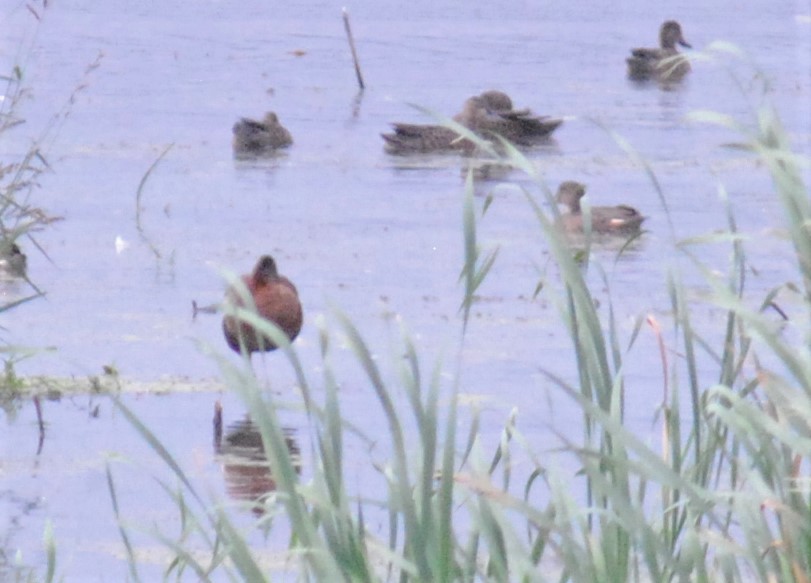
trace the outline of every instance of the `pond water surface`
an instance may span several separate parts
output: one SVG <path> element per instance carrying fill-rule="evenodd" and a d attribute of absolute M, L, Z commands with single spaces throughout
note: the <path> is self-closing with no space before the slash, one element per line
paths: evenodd
<path fill-rule="evenodd" d="M 509 92 L 517 106 L 567 118 L 552 144 L 527 153 L 551 189 L 566 178 L 586 182 L 593 204 L 630 203 L 648 216 L 642 240 L 615 262 L 616 249 L 595 250 L 606 271 L 621 331 L 629 335 L 636 315 L 652 313 L 667 325 L 666 273 L 682 262 L 673 241 L 726 228 L 724 204 L 717 195 L 719 182 L 728 190 L 740 229 L 760 241 L 749 250 L 751 290 L 766 290 L 794 276 L 790 249 L 773 234 L 783 221 L 768 175 L 750 155 L 721 147 L 737 137 L 719 128 L 684 121 L 687 112 L 708 108 L 751 121 L 760 83 L 748 66 L 698 61 L 688 81 L 670 91 L 626 80 L 624 57 L 631 46 L 654 46 L 661 21 L 677 17 L 696 50 L 722 38 L 745 49 L 772 81 L 772 97 L 798 150 L 808 154 L 811 137 L 811 9 L 808 2 L 682 2 L 677 4 L 538 2 L 363 2 L 348 6 L 367 88 L 359 94 L 341 19 L 341 3 L 55 1 L 42 10 L 39 24 L 21 2 L 2 2 L 2 72 L 20 63 L 30 95 L 17 112 L 27 123 L 2 136 L 3 163 L 20 155 L 49 128 L 43 150 L 52 170 L 40 177 L 35 203 L 63 220 L 35 236 L 47 256 L 23 239 L 31 280 L 48 295 L 0 315 L 5 343 L 48 350 L 14 364 L 17 375 L 85 379 L 113 366 L 126 385 L 192 386 L 163 395 L 130 391 L 123 398 L 214 499 L 227 499 L 228 474 L 213 447 L 211 421 L 215 400 L 223 401 L 228 424 L 243 418 L 238 398 L 224 391 L 211 349 L 236 361 L 223 342 L 219 317 L 202 314 L 192 319 L 191 301 L 209 305 L 223 297 L 223 271 L 247 272 L 261 253 L 271 253 L 300 291 L 306 323 L 295 346 L 309 376 L 320 378 L 319 318 L 337 339 L 332 309 L 347 313 L 392 379 L 400 321 L 415 338 L 427 371 L 443 353 L 450 372 L 459 346 L 462 249 L 461 219 L 465 160 L 455 156 L 399 158 L 384 154 L 380 135 L 392 121 L 430 122 L 411 103 L 451 116 L 466 98 L 493 87 Z M 176 519 L 153 475 L 167 478 L 166 470 L 106 397 L 85 394 L 44 402 L 45 438 L 40 445 L 32 402 L 11 403 L 0 426 L 0 570 L 19 548 L 25 565 L 42 566 L 41 538 L 46 520 L 52 521 L 65 581 L 121 580 L 127 569 L 110 501 L 104 467 L 111 465 L 125 518 L 143 527 Z M 521 173 L 476 185 L 478 208 L 493 195 L 479 232 L 483 249 L 500 248 L 499 257 L 480 294 L 465 342 L 460 384 L 465 393 L 486 398 L 484 437 L 495 439 L 513 406 L 525 433 L 542 444 L 554 426 L 577 432 L 580 417 L 540 372 L 545 368 L 573 380 L 572 351 L 552 295 L 532 297 L 540 278 L 556 279 L 537 221 L 517 183 L 539 192 Z M 243 162 L 231 157 L 231 126 L 240 116 L 258 117 L 273 109 L 296 140 L 289 150 L 270 160 Z M 658 350 L 648 330 L 628 366 L 629 421 L 645 435 L 662 392 Z M 372 435 L 383 420 L 367 419 L 372 393 L 355 361 L 338 341 L 332 361 L 347 416 L 363 418 Z M 294 375 L 281 354 L 255 359 L 260 377 L 279 398 L 295 400 Z M 622 151 L 604 128 L 622 135 L 650 162 L 662 186 L 670 217 L 643 169 Z M 305 416 L 293 412 L 285 422 L 307 465 L 308 435 Z M 701 259 L 724 270 L 728 247 L 702 246 Z M 0 283 L 4 299 L 30 292 L 24 282 Z M 145 172 L 169 148 L 142 188 L 139 213 L 135 197 Z M 249 528 L 251 513 L 236 511 L 258 546 L 263 537 Z"/>

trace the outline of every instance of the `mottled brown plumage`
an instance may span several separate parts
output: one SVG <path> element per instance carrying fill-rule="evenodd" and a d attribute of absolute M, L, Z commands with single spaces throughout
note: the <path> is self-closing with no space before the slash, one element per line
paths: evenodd
<path fill-rule="evenodd" d="M 529 108 L 514 109 L 511 98 L 505 93 L 497 90 L 488 90 L 478 96 L 486 111 L 486 115 L 479 114 L 474 119 L 475 126 L 470 128 L 483 135 L 497 134 L 517 145 L 530 145 L 546 138 L 563 123 L 563 119 L 546 116 L 536 115 Z"/>
<path fill-rule="evenodd" d="M 461 151 L 469 153 L 475 150 L 475 144 L 469 140 L 462 138 L 456 131 L 441 125 L 393 123 L 394 133 L 381 134 L 386 143 L 385 148 L 387 152 L 394 154 L 404 154 L 449 151 Z M 466 127 L 471 128 L 475 125 L 475 117 L 485 115 L 485 108 L 480 99 L 475 97 L 466 101 L 461 112 L 453 117 L 454 121 Z"/>
<path fill-rule="evenodd" d="M 234 153 L 237 157 L 266 155 L 274 152 L 278 149 L 286 147 L 292 144 L 292 137 L 288 130 L 281 125 L 277 115 L 273 112 L 268 112 L 262 121 L 258 121 L 247 118 L 241 118 L 233 127 L 233 147 Z"/>
<path fill-rule="evenodd" d="M 528 109 L 513 109 L 512 100 L 505 92 L 490 90 L 467 99 L 461 112 L 454 116 L 453 120 L 482 137 L 490 139 L 497 134 L 518 145 L 526 146 L 548 137 L 563 121 L 562 119 L 535 115 Z M 460 151 L 471 154 L 475 149 L 475 143 L 460 137 L 458 133 L 447 127 L 440 125 L 430 125 L 393 123 L 394 133 L 382 134 L 387 152 L 394 154 L 405 154 L 450 151 Z"/>
<path fill-rule="evenodd" d="M 259 315 L 279 327 L 292 342 L 301 330 L 303 319 L 302 309 L 296 287 L 286 278 L 278 274 L 275 260 L 266 254 L 260 258 L 251 274 L 242 276 L 242 280 L 250 295 Z M 278 348 L 270 338 L 258 333 L 250 324 L 240 320 L 237 316 L 228 314 L 223 318 L 223 331 L 228 345 L 237 352 L 241 352 L 241 344 L 248 354 L 261 351 L 270 351 Z M 238 288 L 232 286 L 226 293 L 226 303 L 237 307 L 250 307 Z"/>
<path fill-rule="evenodd" d="M 630 78 L 639 80 L 652 79 L 657 79 L 661 81 L 677 81 L 683 78 L 691 69 L 689 62 L 684 56 L 677 60 L 671 58 L 679 54 L 676 48 L 677 43 L 688 48 L 693 48 L 684 39 L 681 27 L 678 22 L 672 20 L 662 23 L 660 30 L 660 48 L 636 48 L 631 50 L 632 56 L 627 58 L 628 74 Z"/>

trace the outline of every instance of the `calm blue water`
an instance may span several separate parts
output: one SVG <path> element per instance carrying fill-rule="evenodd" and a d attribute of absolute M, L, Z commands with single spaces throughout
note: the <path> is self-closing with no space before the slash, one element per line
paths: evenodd
<path fill-rule="evenodd" d="M 39 139 L 53 171 L 40 176 L 35 204 L 65 219 L 35 236 L 47 257 L 26 240 L 30 277 L 48 296 L 0 315 L 2 340 L 18 346 L 55 349 L 16 364 L 18 374 L 87 377 L 113 364 L 125 379 L 140 382 L 164 379 L 217 382 L 218 368 L 199 345 L 226 353 L 217 316 L 191 318 L 191 302 L 214 303 L 223 295 L 222 271 L 247 272 L 260 254 L 270 252 L 300 290 L 307 321 L 296 346 L 307 372 L 317 384 L 322 370 L 316 321 L 323 315 L 334 336 L 333 361 L 350 417 L 365 414 L 372 398 L 330 315 L 333 306 L 347 313 L 374 348 L 387 379 L 396 379 L 398 325 L 403 321 L 422 350 L 426 371 L 442 352 L 449 374 L 458 348 L 461 252 L 462 163 L 456 157 L 404 160 L 384 155 L 380 136 L 392 121 L 429 122 L 409 102 L 453 115 L 466 97 L 494 87 L 508 92 L 517 105 L 566 118 L 553 146 L 529 154 L 551 188 L 567 178 L 586 182 L 594 204 L 630 203 L 649 217 L 641 244 L 615 264 L 612 249 L 596 252 L 609 277 L 621 330 L 629 335 L 635 315 L 651 313 L 669 330 L 665 274 L 683 261 L 673 241 L 725 228 L 724 207 L 716 193 L 721 182 L 728 191 L 741 229 L 759 241 L 750 247 L 751 290 L 764 290 L 793 277 L 792 255 L 773 234 L 783 219 L 767 175 L 750 156 L 720 146 L 737 138 L 720 128 L 684 122 L 685 113 L 698 109 L 716 110 L 748 121 L 760 97 L 753 67 L 698 61 L 688 81 L 674 92 L 627 82 L 623 59 L 631 46 L 654 46 L 661 20 L 677 17 L 696 50 L 722 38 L 746 50 L 772 82 L 772 97 L 798 150 L 811 152 L 811 30 L 809 2 L 686 2 L 679 5 L 549 2 L 434 3 L 421 1 L 349 4 L 367 90 L 359 96 L 338 3 L 190 2 L 52 2 L 38 23 L 20 2 L 2 2 L 0 72 L 21 65 L 30 93 L 17 111 L 27 122 L 0 140 L 4 162 Z M 495 197 L 478 233 L 485 250 L 500 246 L 499 259 L 481 290 L 464 348 L 463 390 L 487 398 L 484 437 L 495 439 L 508 411 L 516 406 L 524 433 L 543 439 L 550 425 L 576 429 L 579 418 L 539 371 L 544 367 L 573 380 L 572 353 L 555 304 L 555 275 L 534 216 L 514 183 L 530 184 L 516 173 L 506 180 L 477 186 L 479 206 L 489 192 Z M 54 521 L 66 580 L 116 580 L 123 572 L 102 463 L 111 454 L 157 473 L 159 464 L 104 400 L 99 418 L 89 414 L 97 400 L 79 397 L 45 407 L 49 427 L 42 456 L 36 458 L 35 416 L 30 403 L 0 425 L 3 520 L 9 520 L 6 552 L 21 547 L 29 564 L 38 564 L 44 518 Z M 132 396 L 135 408 L 214 492 L 224 493 L 210 446 L 210 413 L 215 398 L 225 398 L 231 412 L 240 407 L 231 395 Z M 294 136 L 295 146 L 272 162 L 235 163 L 230 152 L 231 126 L 239 116 L 259 117 L 272 108 Z M 629 418 L 644 434 L 661 395 L 661 369 L 653 336 L 646 328 L 628 366 Z M 649 160 L 661 183 L 676 233 L 671 233 L 662 203 L 644 172 L 617 146 L 604 127 L 623 136 Z M 279 394 L 292 396 L 293 375 L 279 354 L 262 360 L 260 373 Z M 121 485 L 125 509 L 135 520 L 143 515 L 141 488 L 148 472 L 136 472 Z M 726 269 L 728 248 L 707 245 L 699 253 L 712 267 Z M 136 191 L 149 166 L 171 145 L 141 192 L 140 233 L 136 225 Z M 531 299 L 540 276 L 549 279 L 549 293 Z M 28 292 L 22 284 L 0 288 L 5 298 Z M 117 236 L 130 243 L 122 253 L 114 248 Z M 595 290 L 605 302 L 595 269 Z"/>

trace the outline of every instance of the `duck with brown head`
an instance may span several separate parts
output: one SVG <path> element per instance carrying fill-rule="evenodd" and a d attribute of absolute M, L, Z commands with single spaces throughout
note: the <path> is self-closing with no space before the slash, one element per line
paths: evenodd
<path fill-rule="evenodd" d="M 250 307 L 251 300 L 259 315 L 279 327 L 292 343 L 301 330 L 303 319 L 302 308 L 296 287 L 290 280 L 279 274 L 274 259 L 268 255 L 263 255 L 258 261 L 252 273 L 242 276 L 242 282 L 250 295 L 250 299 L 244 296 L 244 291 L 235 286 L 229 288 L 225 297 L 226 304 L 237 307 Z M 236 352 L 244 352 L 249 355 L 255 352 L 276 350 L 277 346 L 272 339 L 256 330 L 253 326 L 233 314 L 226 314 L 223 320 L 223 331 L 228 345 Z"/>
<path fill-rule="evenodd" d="M 659 81 L 672 82 L 681 80 L 691 69 L 689 61 L 683 56 L 677 60 L 672 58 L 679 54 L 676 47 L 677 44 L 688 48 L 693 48 L 684 38 L 680 24 L 674 20 L 668 20 L 661 25 L 659 37 L 660 41 L 660 48 L 636 48 L 631 50 L 632 55 L 626 59 L 629 77 L 636 80 L 658 79 Z"/>
<path fill-rule="evenodd" d="M 632 235 L 638 232 L 642 223 L 645 219 L 636 209 L 626 205 L 608 206 L 590 206 L 591 224 L 592 232 L 603 234 Z M 585 185 L 575 181 L 565 181 L 559 185 L 557 196 L 557 202 L 567 207 L 569 212 L 561 215 L 559 224 L 563 231 L 572 234 L 581 234 L 585 231 L 584 226 L 584 218 L 580 202 L 586 191 Z"/>

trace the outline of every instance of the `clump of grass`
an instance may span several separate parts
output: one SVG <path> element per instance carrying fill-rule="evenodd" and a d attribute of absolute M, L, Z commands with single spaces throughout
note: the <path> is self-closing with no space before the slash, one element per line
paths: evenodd
<path fill-rule="evenodd" d="M 102 57 L 100 53 L 86 68 L 83 79 L 72 89 L 60 111 L 54 113 L 38 136 L 27 136 L 29 143 L 18 152 L 5 152 L 6 159 L 0 160 L 0 259 L 4 258 L 16 244 L 24 254 L 33 250 L 48 256 L 38 242 L 35 235 L 62 218 L 51 214 L 36 203 L 36 194 L 40 186 L 39 179 L 43 174 L 52 171 L 46 153 L 69 115 L 78 95 L 89 86 L 88 77 L 101 63 Z M 31 93 L 25 82 L 26 65 L 25 60 L 34 47 L 23 44 L 18 52 L 18 60 L 7 75 L 0 75 L 0 82 L 4 83 L 3 99 L 0 103 L 0 138 L 11 142 L 11 133 L 24 131 L 26 121 L 19 112 L 25 100 L 31 98 Z M 29 296 L 0 305 L 0 311 L 16 308 L 20 304 L 44 295 L 26 273 L 23 278 L 33 293 Z M 47 8 L 47 2 L 28 2 L 25 7 L 34 19 L 34 27 L 38 26 Z"/>
<path fill-rule="evenodd" d="M 42 228 L 55 220 L 41 209 L 32 204 L 32 194 L 38 187 L 38 180 L 42 173 L 47 171 L 50 167 L 38 143 L 34 142 L 25 151 L 17 156 L 8 155 L 10 159 L 0 160 L 0 253 L 8 253 L 12 245 Z M 0 103 L 0 137 L 8 141 L 10 132 L 15 131 L 26 122 L 19 116 L 18 111 L 23 101 L 30 94 L 24 83 L 24 66 L 18 62 L 7 75 L 0 76 L 0 82 L 4 82 L 3 99 Z M 39 19 L 38 13 L 32 9 L 34 15 Z M 0 310 L 9 306 L 0 306 Z"/>
<path fill-rule="evenodd" d="M 47 161 L 35 143 L 19 156 L 8 155 L 10 159 L 0 160 L 0 260 L 7 261 L 12 257 L 15 246 L 26 247 L 21 244 L 23 239 L 30 239 L 32 234 L 53 220 L 43 211 L 31 203 L 32 193 L 37 187 L 39 176 L 49 168 Z M 24 70 L 22 64 L 15 64 L 9 74 L 0 76 L 0 82 L 4 83 L 3 99 L 0 103 L 0 138 L 8 141 L 8 134 L 25 122 L 16 112 L 28 92 L 24 84 Z M 28 296 L 0 302 L 0 312 L 12 309 L 39 296 L 41 292 L 29 281 L 34 293 Z M 19 270 L 17 265 L 13 271 Z"/>
<path fill-rule="evenodd" d="M 285 513 L 291 533 L 286 553 L 300 579 L 328 580 L 473 581 L 807 581 L 811 566 L 811 489 L 806 470 L 811 458 L 811 359 L 807 333 L 811 311 L 811 212 L 800 164 L 773 109 L 760 110 L 755 130 L 745 129 L 718 115 L 702 113 L 692 117 L 738 130 L 746 148 L 766 163 L 785 213 L 787 233 L 796 257 L 800 306 L 780 328 L 767 310 L 784 284 L 755 299 L 746 286 L 746 245 L 728 203 L 727 232 L 714 240 L 731 248 L 726 275 L 718 276 L 691 253 L 691 240 L 678 245 L 713 291 L 706 303 L 723 315 L 720 335 L 695 321 L 695 303 L 675 269 L 663 283 L 670 299 L 670 323 L 639 313 L 627 338 L 617 324 L 610 295 L 604 310 L 598 310 L 583 271 L 594 267 L 588 250 L 578 259 L 533 191 L 526 194 L 560 275 L 558 284 L 544 285 L 544 293 L 557 295 L 561 318 L 571 339 L 577 377 L 569 380 L 553 369 L 544 370 L 549 382 L 576 403 L 582 413 L 582 439 L 561 438 L 563 454 L 576 461 L 579 472 L 572 479 L 539 456 L 512 416 L 506 423 L 500 444 L 489 456 L 482 448 L 475 411 L 465 436 L 460 435 L 459 374 L 444 382 L 441 361 L 426 371 L 417 346 L 405 332 L 400 339 L 397 383 L 387 382 L 360 331 L 340 310 L 333 313 L 334 329 L 322 323 L 319 334 L 324 376 L 316 381 L 308 377 L 282 331 L 245 310 L 239 314 L 278 343 L 296 373 L 315 444 L 310 478 L 298 474 L 279 420 L 279 404 L 265 400 L 252 372 L 220 358 L 227 384 L 242 396 L 259 428 L 278 491 L 267 504 Z M 190 569 L 201 580 L 223 571 L 230 579 L 260 581 L 272 578 L 221 508 L 202 497 L 184 471 L 154 435 L 120 403 L 120 408 L 174 473 L 179 487 L 164 486 L 176 505 L 182 530 L 180 536 L 154 535 L 174 553 L 166 573 L 179 575 Z M 634 346 L 648 333 L 660 347 L 663 376 L 661 409 L 655 412 L 663 435 L 658 449 L 625 427 L 626 362 L 635 356 Z M 344 338 L 364 373 L 376 412 L 386 420 L 387 435 L 366 435 L 342 413 L 337 380 L 330 365 L 336 334 Z M 468 318 L 476 289 L 484 283 L 498 252 L 481 249 L 471 180 L 467 181 L 463 206 L 462 340 L 471 333 Z M 350 491 L 346 444 L 348 438 L 386 443 L 387 460 L 378 463 L 384 496 Z M 505 143 L 501 161 L 536 174 L 528 159 Z M 515 485 L 514 461 L 518 456 L 532 465 L 527 477 Z M 192 535 L 206 544 L 206 561 L 189 548 Z M 367 516 L 380 507 L 388 518 L 382 526 L 369 524 Z M 129 550 L 132 577 L 138 577 L 136 554 Z M 539 178 L 538 192 L 551 203 L 551 194 Z M 683 356 L 676 361 L 667 360 L 674 350 Z M 465 368 L 460 349 L 456 367 Z"/>
<path fill-rule="evenodd" d="M 579 460 L 589 503 L 582 509 L 561 483 L 548 485 L 557 509 L 568 511 L 559 526 L 565 578 L 573 580 L 746 580 L 749 573 L 756 573 L 759 580 L 804 581 L 811 565 L 811 518 L 808 501 L 811 490 L 800 469 L 809 462 L 808 429 L 811 425 L 811 360 L 807 346 L 795 339 L 808 336 L 808 267 L 811 256 L 811 216 L 807 188 L 801 177 L 801 161 L 790 149 L 787 136 L 775 112 L 766 105 L 759 112 L 754 132 L 717 114 L 699 113 L 692 118 L 721 124 L 740 133 L 746 140 L 740 145 L 766 161 L 783 207 L 804 290 L 797 335 L 783 335 L 766 310 L 779 288 L 767 292 L 755 310 L 745 287 L 745 247 L 728 206 L 728 232 L 716 240 L 731 242 L 731 260 L 726 278 L 719 278 L 690 251 L 694 265 L 714 291 L 709 303 L 725 315 L 720 350 L 696 327 L 686 289 L 674 271 L 667 282 L 672 304 L 674 331 L 680 339 L 690 416 L 682 419 L 681 387 L 665 385 L 662 413 L 663 450 L 658 454 L 623 426 L 624 392 L 623 362 L 638 336 L 642 319 L 637 320 L 626 349 L 622 350 L 610 304 L 606 322 L 598 317 L 591 294 L 550 222 L 534 204 L 563 278 L 562 314 L 572 337 L 579 373 L 578 384 L 571 384 L 547 371 L 550 378 L 579 404 L 584 414 L 584 441 L 569 447 Z M 697 371 L 708 359 L 717 369 L 716 383 L 706 387 L 706 374 Z M 668 371 L 677 380 L 682 364 Z"/>
<path fill-rule="evenodd" d="M 46 152 L 58 133 L 64 120 L 68 117 L 78 94 L 88 87 L 87 76 L 101 64 L 100 54 L 86 69 L 85 78 L 73 88 L 61 110 L 53 115 L 40 135 L 27 138 L 30 142 L 17 152 L 11 150 L 4 152 L 0 164 L 0 264 L 14 266 L 9 271 L 0 266 L 0 285 L 7 285 L 9 280 L 23 282 L 27 291 L 5 295 L 0 302 L 0 313 L 11 310 L 46 295 L 35 283 L 35 276 L 27 271 L 27 257 L 33 251 L 49 257 L 37 240 L 37 235 L 62 218 L 51 214 L 36 203 L 42 175 L 51 171 Z M 21 42 L 16 62 L 8 74 L 0 76 L 0 82 L 4 83 L 3 98 L 0 102 L 0 138 L 7 143 L 12 142 L 12 134 L 24 131 L 26 121 L 19 112 L 26 99 L 32 98 L 25 81 L 26 67 L 25 61 L 34 48 Z M 18 359 L 30 356 L 31 349 L 10 344 L 0 335 L 0 355 L 6 367 L 6 379 L 13 378 L 13 365 Z M 32 17 L 35 30 L 47 10 L 47 2 L 28 2 L 25 7 Z M 0 326 L 0 333 L 6 331 Z"/>

